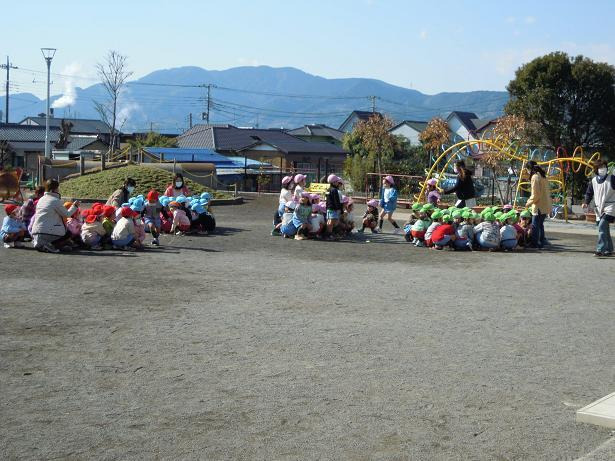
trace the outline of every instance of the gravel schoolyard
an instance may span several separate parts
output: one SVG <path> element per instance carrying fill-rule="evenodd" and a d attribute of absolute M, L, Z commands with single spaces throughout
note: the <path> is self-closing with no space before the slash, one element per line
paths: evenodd
<path fill-rule="evenodd" d="M 268 235 L 276 198 L 267 197 L 215 210 L 220 232 L 211 236 L 162 237 L 163 247 L 139 253 L 89 252 L 61 255 L 42 254 L 32 250 L 0 249 L 0 452 L 3 459 L 374 459 L 577 459 L 610 439 L 609 430 L 575 422 L 575 410 L 615 390 L 615 311 L 614 306 L 615 258 L 593 258 L 594 236 L 551 233 L 552 251 L 505 253 L 463 253 L 417 249 L 391 233 L 339 242 L 293 241 Z"/>

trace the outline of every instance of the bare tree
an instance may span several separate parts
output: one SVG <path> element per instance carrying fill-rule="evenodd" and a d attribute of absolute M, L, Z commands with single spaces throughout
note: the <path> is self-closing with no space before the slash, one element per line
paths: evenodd
<path fill-rule="evenodd" d="M 126 69 L 126 65 L 127 57 L 111 49 L 106 56 L 104 62 L 96 65 L 97 72 L 103 86 L 107 95 L 106 101 L 100 102 L 94 101 L 95 108 L 105 123 L 110 126 L 110 155 L 114 152 L 117 134 L 116 129 L 116 124 L 118 100 L 127 79 L 134 73 Z M 105 166 L 105 155 L 101 156 L 103 170 Z"/>

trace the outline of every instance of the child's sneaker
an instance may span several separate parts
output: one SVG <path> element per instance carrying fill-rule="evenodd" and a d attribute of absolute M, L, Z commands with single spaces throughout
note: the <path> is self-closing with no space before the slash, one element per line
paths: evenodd
<path fill-rule="evenodd" d="M 377 228 L 372 229 L 372 233 L 376 234 L 380 232 L 380 229 L 376 227 Z"/>
<path fill-rule="evenodd" d="M 90 250 L 95 251 L 102 251 L 103 249 L 102 245 L 98 244 L 90 247 Z"/>
<path fill-rule="evenodd" d="M 416 245 L 414 246 L 419 247 L 425 247 L 425 243 L 422 241 L 418 241 Z"/>
<path fill-rule="evenodd" d="M 158 246 L 159 244 L 159 239 L 155 238 L 157 239 L 153 239 L 152 241 L 152 245 Z"/>
<path fill-rule="evenodd" d="M 185 235 L 185 233 L 181 231 L 179 231 L 179 230 L 175 232 L 175 235 L 179 236 L 181 235 Z"/>
<path fill-rule="evenodd" d="M 11 243 L 5 243 L 3 244 L 4 248 L 13 248 L 14 246 L 13 242 L 9 242 Z"/>
<path fill-rule="evenodd" d="M 364 229 L 359 229 L 358 228 L 357 233 L 363 234 L 361 233 L 364 233 Z"/>
<path fill-rule="evenodd" d="M 277 229 L 275 229 L 271 231 L 271 236 L 280 236 L 281 234 L 281 232 Z"/>
<path fill-rule="evenodd" d="M 60 253 L 60 250 L 58 249 L 54 246 L 50 244 L 45 244 L 44 246 L 43 244 L 41 251 L 51 253 Z"/>

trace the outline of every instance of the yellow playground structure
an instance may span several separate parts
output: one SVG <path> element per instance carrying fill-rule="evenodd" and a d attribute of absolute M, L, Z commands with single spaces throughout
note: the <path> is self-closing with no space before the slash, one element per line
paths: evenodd
<path fill-rule="evenodd" d="M 546 171 L 553 197 L 560 203 L 565 204 L 568 191 L 566 184 L 566 173 L 572 172 L 578 173 L 584 168 L 585 177 L 591 177 L 593 173 L 591 163 L 601 157 L 600 152 L 595 152 L 587 158 L 581 146 L 575 148 L 572 155 L 568 155 L 565 149 L 561 147 L 555 150 L 522 146 L 499 137 L 491 137 L 491 133 L 486 133 L 481 139 L 460 141 L 450 146 L 442 146 L 442 153 L 434 160 L 432 165 L 426 172 L 426 178 L 420 185 L 420 193 L 414 196 L 416 201 L 425 200 L 426 182 L 431 178 L 436 178 L 440 187 L 440 182 L 447 178 L 446 174 L 451 174 L 455 161 L 469 158 L 478 162 L 487 158 L 512 167 L 516 171 L 514 187 L 516 191 L 513 203 L 515 208 L 520 200 L 522 191 L 529 191 L 530 183 L 524 168 L 527 162 L 534 160 Z M 567 207 L 563 206 L 564 215 L 567 220 Z"/>

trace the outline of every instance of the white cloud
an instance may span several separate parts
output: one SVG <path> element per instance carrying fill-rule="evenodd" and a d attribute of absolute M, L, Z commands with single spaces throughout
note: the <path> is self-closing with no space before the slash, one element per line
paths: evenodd
<path fill-rule="evenodd" d="M 506 22 L 510 24 L 514 24 L 516 22 L 516 18 L 513 16 L 508 16 L 505 20 Z"/>
<path fill-rule="evenodd" d="M 536 17 L 532 16 L 526 16 L 524 20 L 525 24 L 534 24 L 536 21 Z"/>
<path fill-rule="evenodd" d="M 61 73 L 64 77 L 64 87 L 62 96 L 54 101 L 52 105 L 54 109 L 66 107 L 74 104 L 76 99 L 76 92 L 75 77 L 81 73 L 82 67 L 79 63 L 73 62 L 62 69 Z"/>
<path fill-rule="evenodd" d="M 422 29 L 419 34 L 419 38 L 422 40 L 426 40 L 428 36 L 428 34 L 427 30 L 423 29 Z"/>

